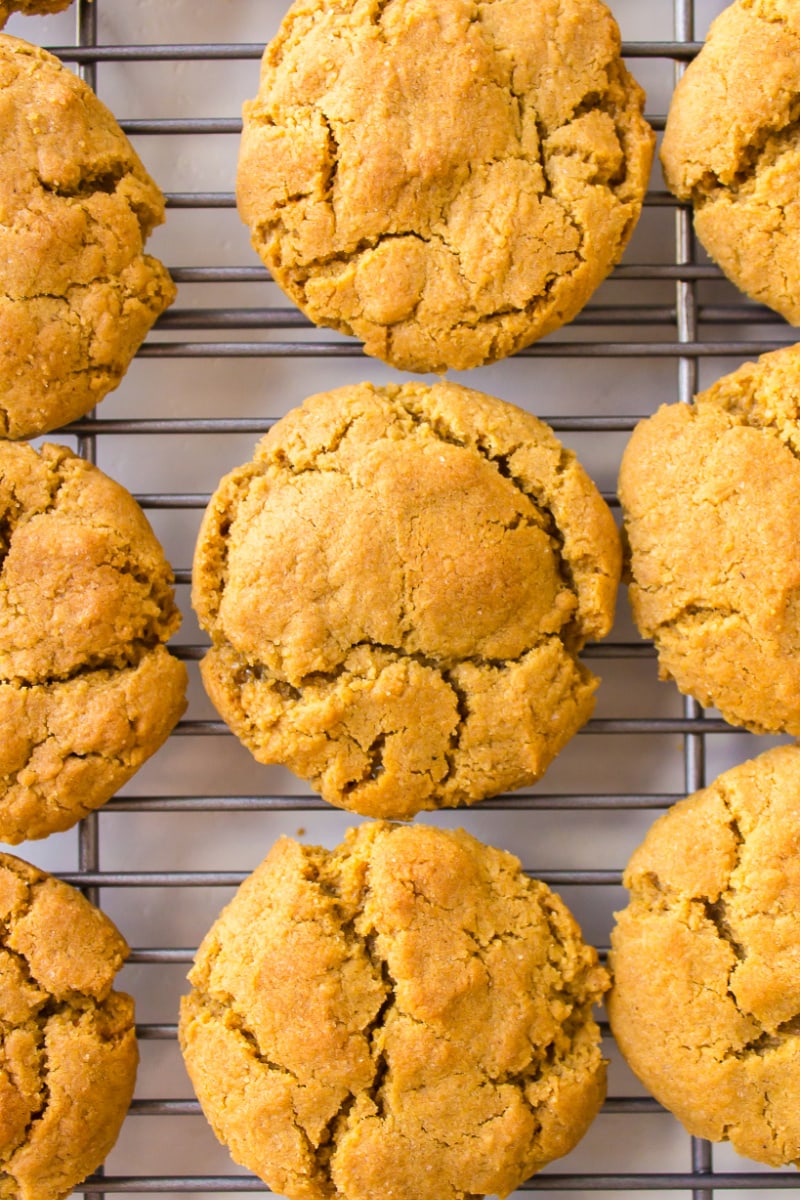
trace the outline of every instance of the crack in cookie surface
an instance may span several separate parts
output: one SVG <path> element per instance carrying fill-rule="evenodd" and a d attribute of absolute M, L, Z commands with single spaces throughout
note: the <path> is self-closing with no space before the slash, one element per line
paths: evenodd
<path fill-rule="evenodd" d="M 792 325 L 800 322 L 796 269 L 798 248 L 796 212 L 797 181 L 800 176 L 800 139 L 797 132 L 800 113 L 800 72 L 797 67 L 800 44 L 800 26 L 791 5 L 778 2 L 753 3 L 735 0 L 712 22 L 705 45 L 676 88 L 669 111 L 661 153 L 667 184 L 676 195 L 693 203 L 696 233 L 708 252 L 740 290 L 782 314 Z"/>
<path fill-rule="evenodd" d="M 205 514 L 193 567 L 193 604 L 213 643 L 202 665 L 204 683 L 220 712 L 260 761 L 285 761 L 335 803 L 371 815 L 406 816 L 422 807 L 470 802 L 492 791 L 534 780 L 590 712 L 595 679 L 576 659 L 587 638 L 604 636 L 611 625 L 621 554 L 611 514 L 583 470 L 543 424 L 523 411 L 452 384 L 375 387 L 367 384 L 315 397 L 277 424 L 257 448 L 255 461 L 223 479 Z"/>
<path fill-rule="evenodd" d="M 4 171 L 0 176 L 3 222 L 0 232 L 0 324 L 3 333 L 0 357 L 0 398 L 3 436 L 17 438 L 37 436 L 84 414 L 116 386 L 156 317 L 173 301 L 176 289 L 163 265 L 143 250 L 152 229 L 164 219 L 164 199 L 115 120 L 88 87 L 52 55 L 17 38 L 0 33 L 0 75 L 6 106 L 2 135 Z"/>
<path fill-rule="evenodd" d="M 99 1164 L 113 1144 L 132 1095 L 137 1062 L 132 999 L 112 990 L 114 977 L 128 953 L 127 945 L 111 922 L 74 889 L 6 853 L 0 857 L 0 1021 L 3 1049 L 0 1073 L 2 1112 L 0 1119 L 0 1196 L 12 1200 L 61 1200 Z M 73 940 L 65 939 L 59 931 L 68 926 Z"/>
<path fill-rule="evenodd" d="M 711 786 L 680 802 L 656 823 L 624 872 L 630 897 L 612 935 L 613 990 L 607 1002 L 611 1027 L 629 1064 L 651 1090 L 694 1134 L 716 1140 L 729 1138 L 739 1153 L 774 1166 L 800 1159 L 800 1131 L 795 1112 L 780 1097 L 791 1095 L 800 1077 L 798 1030 L 800 999 L 794 968 L 800 949 L 796 901 L 800 880 L 795 861 L 799 830 L 794 792 L 800 777 L 800 748 L 789 746 L 772 750 L 721 775 Z"/>
<path fill-rule="evenodd" d="M 506 1191 L 578 1139 L 601 1103 L 605 1076 L 591 1009 L 606 986 L 606 976 L 563 905 L 542 885 L 525 878 L 513 857 L 480 845 L 467 835 L 370 821 L 331 853 L 282 839 L 205 936 L 190 976 L 194 991 L 183 1001 L 180 1030 L 182 1051 L 206 1115 L 235 1157 L 288 1195 L 375 1200 L 390 1186 L 402 1200 L 454 1200 Z M 261 1137 L 247 1116 L 267 1104 L 273 1116 Z M 235 1103 L 225 1105 L 213 1076 L 224 1068 Z M 254 1043 L 243 1051 L 236 1034 L 242 1013 Z M 281 964 L 288 957 L 302 969 L 285 974 Z M 296 986 L 312 1007 L 297 1004 Z"/>
<path fill-rule="evenodd" d="M 624 452 L 619 475 L 619 492 L 624 518 L 632 610 L 641 633 L 656 640 L 661 673 L 707 706 L 716 706 L 728 722 L 761 732 L 800 732 L 800 674 L 796 669 L 800 632 L 800 574 L 792 544 L 800 507 L 800 464 L 797 459 L 800 424 L 800 351 L 789 346 L 743 366 L 699 394 L 692 405 L 666 406 L 638 426 Z M 710 548 L 707 554 L 697 555 L 699 544 Z"/>
<path fill-rule="evenodd" d="M 393 3 L 379 17 L 364 5 L 341 6 L 335 11 L 294 6 L 264 57 L 259 97 L 245 107 L 237 195 L 255 247 L 279 283 L 312 320 L 364 339 L 366 350 L 403 368 L 422 371 L 469 367 L 504 356 L 572 318 L 621 255 L 640 210 L 652 154 L 653 134 L 641 116 L 642 94 L 619 60 L 619 34 L 605 6 L 579 0 L 580 17 L 571 22 L 548 5 L 524 12 L 504 0 L 496 4 L 416 5 Z"/>
<path fill-rule="evenodd" d="M 65 828 L 105 801 L 165 739 L 185 708 L 186 669 L 164 646 L 181 621 L 172 590 L 172 571 L 143 513 L 123 488 L 65 448 L 45 444 L 39 453 L 30 446 L 5 442 L 0 449 L 0 834 L 10 844 Z"/>

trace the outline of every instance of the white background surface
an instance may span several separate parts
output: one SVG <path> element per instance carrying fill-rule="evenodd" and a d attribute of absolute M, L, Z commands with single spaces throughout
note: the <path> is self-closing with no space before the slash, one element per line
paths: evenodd
<path fill-rule="evenodd" d="M 550 340 L 566 342 L 562 357 L 522 357 L 453 377 L 551 419 L 568 416 L 645 415 L 678 397 L 678 356 L 571 356 L 568 342 L 677 341 L 675 322 L 609 324 L 597 309 L 676 305 L 676 284 L 668 279 L 633 280 L 616 275 L 593 298 L 589 320 Z M 101 421 L 123 417 L 276 417 L 316 390 L 367 378 L 379 383 L 400 378 L 392 369 L 365 358 L 138 357 L 118 390 L 97 410 Z M 120 811 L 113 803 L 98 817 L 100 868 L 105 871 L 249 871 L 281 832 L 333 847 L 355 817 L 332 810 L 187 812 Z M 545 807 L 521 811 L 479 806 L 471 810 L 419 818 L 447 827 L 462 825 L 484 841 L 513 850 L 534 874 L 573 868 L 620 871 L 658 809 Z M 242 102 L 257 91 L 258 61 L 99 64 L 97 91 L 121 121 L 148 118 L 239 118 Z M 685 748 L 681 733 L 589 732 L 576 736 L 534 792 L 549 795 L 681 794 L 684 790 Z M 287 5 L 277 0 L 96 0 L 99 43 L 263 43 L 274 33 Z M 108 435 L 101 430 L 96 440 L 97 464 L 140 496 L 152 493 L 211 493 L 223 472 L 249 459 L 257 435 L 220 433 Z M 130 797 L 306 795 L 306 788 L 283 770 L 260 767 L 228 736 L 197 737 L 178 732 L 124 791 Z M 105 1169 L 110 1177 L 241 1175 L 199 1115 L 145 1115 L 137 1104 Z M 581 1145 L 551 1169 L 559 1175 L 690 1171 L 691 1142 L 669 1114 L 602 1113 Z M 135 948 L 194 948 L 232 889 L 221 887 L 113 887 L 102 888 L 100 901 Z M 136 995 L 142 1058 L 136 1101 L 192 1097 L 174 1037 L 153 1037 L 148 1025 L 174 1025 L 188 963 L 128 965 L 119 983 Z M 165 192 L 233 192 L 238 139 L 236 133 L 159 133 L 133 137 L 144 162 Z M 259 266 L 234 208 L 173 209 L 148 246 L 170 266 Z M 602 677 L 596 719 L 682 717 L 684 703 L 672 685 L 657 682 L 655 660 L 621 655 L 591 662 Z M 181 284 L 175 310 L 287 304 L 271 282 Z M 675 257 L 675 207 L 653 203 L 646 208 L 623 264 L 670 264 Z M 613 911 L 625 902 L 621 887 L 583 885 L 559 888 L 594 944 L 607 947 Z M 624 41 L 674 39 L 675 4 L 670 0 L 614 0 Z M 628 433 L 562 432 L 604 492 L 613 493 L 620 454 Z M 176 570 L 189 571 L 200 508 L 147 510 Z M 629 65 L 648 93 L 647 115 L 664 117 L 674 82 L 671 60 L 630 58 Z M 706 737 L 707 778 L 776 741 L 733 732 Z M 75 41 L 75 8 L 52 18 L 12 18 L 6 30 L 51 48 Z M 51 871 L 69 873 L 78 870 L 78 839 L 74 831 L 14 850 Z M 702 327 L 706 340 L 795 340 L 782 323 L 746 325 L 744 306 L 740 323 Z M 264 336 L 249 330 L 216 332 L 162 328 L 149 341 L 252 341 Z M 612 1097 L 644 1094 L 607 1040 Z M 741 363 L 742 355 L 733 349 L 728 356 L 700 358 L 700 387 Z M 699 285 L 700 303 L 744 305 L 730 284 L 714 282 Z M 215 718 L 191 663 L 191 721 Z M 201 644 L 183 583 L 177 590 L 186 619 L 176 644 Z M 639 644 L 621 593 L 618 623 L 608 642 Z M 714 1150 L 715 1171 L 758 1170 L 723 1147 Z M 721 2 L 697 2 L 695 36 L 701 38 Z M 277 332 L 266 338 L 343 341 L 330 334 Z M 652 192 L 664 192 L 657 165 Z M 571 1195 L 598 1195 L 588 1184 Z M 733 1193 L 746 1198 L 761 1195 L 761 1189 Z M 187 1195 L 164 1186 L 161 1195 Z M 67 433 L 50 440 L 76 441 Z"/>

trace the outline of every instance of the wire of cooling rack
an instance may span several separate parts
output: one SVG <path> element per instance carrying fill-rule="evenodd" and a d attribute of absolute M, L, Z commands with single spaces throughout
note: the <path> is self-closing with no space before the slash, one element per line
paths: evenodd
<path fill-rule="evenodd" d="M 717 268 L 697 259 L 689 212 L 663 191 L 652 189 L 646 206 L 674 211 L 674 247 L 671 262 L 620 264 L 611 278 L 621 284 L 637 281 L 675 285 L 673 302 L 634 306 L 593 300 L 562 336 L 552 336 L 520 353 L 519 358 L 667 360 L 675 364 L 678 400 L 688 401 L 697 389 L 699 364 L 706 358 L 752 356 L 790 341 L 765 311 L 739 301 L 703 303 L 697 289 L 720 278 Z M 164 314 L 138 355 L 149 360 L 275 358 L 305 361 L 361 357 L 360 347 L 315 331 L 301 314 L 283 307 L 177 307 Z M 698 1200 L 711 1200 L 720 1191 L 799 1189 L 794 1172 L 715 1171 L 711 1146 L 691 1138 L 690 1170 L 606 1173 L 549 1171 L 524 1183 L 518 1191 L 630 1193 L 687 1192 Z M 99 63 L 162 63 L 165 70 L 178 62 L 258 60 L 264 47 L 257 43 L 98 45 L 98 11 L 104 0 L 77 0 L 75 44 L 50 47 L 94 86 Z M 141 889 L 223 889 L 236 887 L 247 871 L 103 870 L 99 820 L 95 814 L 80 824 L 77 870 L 60 873 L 64 879 L 86 890 L 94 900 L 122 889 L 135 907 Z M 687 699 L 681 716 L 594 718 L 579 737 L 680 737 L 685 791 L 704 785 L 708 742 L 730 728 Z M 106 418 L 100 413 L 67 426 L 81 453 L 94 461 L 101 439 L 109 437 L 182 437 L 186 435 L 263 434 L 272 424 L 271 418 L 233 417 Z M 104 810 L 110 814 L 277 812 L 313 813 L 328 807 L 312 794 L 137 795 L 136 788 L 111 800 Z M 247 1174 L 151 1174 L 144 1162 L 141 1174 L 96 1173 L 76 1192 L 91 1200 L 119 1194 L 202 1196 L 267 1192 L 263 1184 Z M 541 792 L 501 795 L 481 804 L 483 811 L 591 812 L 665 809 L 683 793 L 668 790 L 656 792 L 570 793 Z M 622 49 L 627 58 L 673 63 L 676 77 L 696 53 L 694 0 L 662 0 L 672 8 L 674 40 L 625 42 Z M 128 134 L 208 138 L 240 131 L 239 121 L 231 118 L 123 118 Z M 269 278 L 264 269 L 250 262 L 220 267 L 196 263 L 170 268 L 178 285 L 261 283 Z M 629 433 L 641 413 L 540 414 L 558 433 Z M 563 867 L 535 872 L 552 887 L 620 887 L 621 863 L 612 869 Z M 134 1100 L 130 1116 L 165 1121 L 200 1114 L 196 1100 L 166 1096 Z M 232 209 L 236 204 L 230 191 L 176 190 L 166 194 L 169 210 Z M 190 965 L 193 947 L 134 945 L 129 962 L 157 969 Z M 193 511 L 204 508 L 209 495 L 199 492 L 136 492 L 144 509 Z M 645 1096 L 611 1096 L 602 1111 L 632 1120 L 662 1113 L 659 1104 Z M 633 639 L 587 649 L 586 658 L 654 660 L 653 648 Z M 221 721 L 187 718 L 178 724 L 174 739 L 231 737 Z M 141 1043 L 176 1040 L 175 1022 L 142 1022 L 137 1029 Z M 180 645 L 175 652 L 191 663 L 203 655 L 202 645 Z M 654 336 L 616 339 L 615 331 L 634 325 Z M 190 566 L 177 563 L 177 584 L 190 583 Z M 749 334 L 726 339 L 719 331 L 744 325 Z M 663 129 L 664 114 L 647 113 L 655 129 Z M 769 337 L 752 336 L 760 327 L 769 327 Z M 706 328 L 718 331 L 712 339 L 701 336 Z M 281 330 L 293 337 L 278 341 Z"/>

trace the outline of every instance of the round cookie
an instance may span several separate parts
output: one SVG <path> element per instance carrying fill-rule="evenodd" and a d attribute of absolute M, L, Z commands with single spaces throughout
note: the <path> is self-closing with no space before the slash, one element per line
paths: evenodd
<path fill-rule="evenodd" d="M 0 435 L 12 438 L 33 437 L 85 414 L 118 384 L 151 325 L 175 297 L 175 287 L 162 263 L 142 252 L 147 235 L 164 218 L 164 200 L 112 115 L 85 84 L 48 52 L 11 36 L 0 34 L 0 285 Z"/>
<path fill-rule="evenodd" d="M 800 324 L 800 144 L 796 120 L 800 93 L 800 11 L 794 0 L 737 0 L 713 21 L 705 45 L 675 89 L 668 115 L 661 153 L 666 182 L 677 197 L 693 204 L 695 229 L 706 250 L 742 292 L 779 312 L 791 324 Z"/>
<path fill-rule="evenodd" d="M 665 406 L 636 428 L 622 457 L 618 487 L 629 551 L 629 590 L 633 614 L 643 636 L 654 638 L 662 678 L 673 678 L 681 691 L 719 709 L 726 720 L 758 732 L 800 732 L 800 564 L 797 541 L 800 524 L 800 345 L 762 355 L 696 396 L 693 404 Z"/>
<path fill-rule="evenodd" d="M 48 14 L 62 11 L 69 7 L 73 0 L 0 0 L 0 29 L 4 25 L 10 16 L 14 13 L 29 15 Z"/>
<path fill-rule="evenodd" d="M 370 816 L 408 817 L 421 810 L 465 803 L 534 781 L 592 712 L 597 680 L 576 658 L 586 639 L 603 637 L 611 626 L 620 569 L 620 543 L 611 513 L 583 469 L 541 421 L 514 406 L 451 383 L 357 386 L 316 395 L 278 422 L 257 447 L 253 461 L 223 478 L 204 515 L 194 559 L 193 604 L 213 643 L 201 665 L 204 683 L 218 711 L 260 762 L 286 764 L 334 804 Z"/>
<path fill-rule="evenodd" d="M 619 30 L 601 0 L 500 0 L 484 5 L 472 0 L 349 0 L 334 4 L 296 0 L 264 55 L 258 97 L 245 105 L 237 188 L 239 209 L 255 248 L 281 287 L 314 322 L 360 338 L 366 351 L 402 369 L 423 372 L 470 368 L 505 357 L 572 319 L 620 258 L 640 213 L 652 159 L 654 135 L 642 115 L 644 95 L 621 62 Z"/>
<path fill-rule="evenodd" d="M 111 921 L 72 887 L 8 854 L 0 854 L 0 1018 L 3 1024 L 0 1051 L 0 1145 L 1 1191 L 6 1200 L 62 1200 L 103 1161 L 115 1142 L 133 1094 L 138 1060 L 132 997 L 112 990 L 113 978 L 128 954 L 128 946 Z"/>
<path fill-rule="evenodd" d="M 586 1130 L 605 1097 L 605 1068 L 592 1009 L 608 985 L 607 974 L 563 903 L 542 883 L 525 877 L 516 858 L 460 832 L 367 821 L 332 852 L 281 839 L 223 912 L 203 941 L 189 977 L 194 989 L 182 1002 L 179 1032 L 184 1059 L 206 1117 L 233 1157 L 290 1200 L 472 1200 L 488 1194 L 504 1196 L 547 1162 L 568 1152 Z"/>
<path fill-rule="evenodd" d="M 722 774 L 711 786 L 682 801 L 658 819 L 629 863 L 623 879 L 631 897 L 612 934 L 612 990 L 606 1003 L 613 1033 L 627 1062 L 655 1097 L 677 1116 L 691 1134 L 715 1141 L 729 1139 L 737 1152 L 773 1166 L 800 1161 L 800 1047 L 797 1036 L 800 1007 L 800 811 L 800 748 L 796 745 L 777 748 Z"/>
<path fill-rule="evenodd" d="M 45 445 L 39 454 L 26 443 L 0 442 L 0 840 L 11 844 L 66 829 L 107 800 L 165 740 L 185 708 L 186 669 L 163 645 L 181 622 L 172 594 L 172 572 L 145 516 L 128 492 L 93 466 L 60 446 Z"/>

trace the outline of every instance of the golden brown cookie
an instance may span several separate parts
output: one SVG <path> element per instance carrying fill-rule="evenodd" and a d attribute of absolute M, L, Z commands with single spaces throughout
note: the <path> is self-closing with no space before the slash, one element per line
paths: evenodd
<path fill-rule="evenodd" d="M 61 1200 L 102 1162 L 115 1142 L 132 1097 L 138 1060 L 132 998 L 111 988 L 129 948 L 111 921 L 72 887 L 8 854 L 0 854 L 0 1195 L 9 1200 Z"/>
<path fill-rule="evenodd" d="M 46 14 L 59 12 L 69 7 L 73 0 L 0 0 L 0 29 L 4 25 L 10 16 L 14 13 L 30 15 Z"/>
<path fill-rule="evenodd" d="M 146 237 L 164 217 L 164 200 L 112 115 L 83 82 L 46 51 L 7 35 L 0 35 L 0 324 L 0 435 L 13 438 L 33 437 L 83 415 L 118 384 L 152 323 L 174 298 L 175 287 L 162 263 L 142 252 Z"/>
<path fill-rule="evenodd" d="M 800 345 L 762 355 L 696 396 L 693 404 L 665 406 L 635 429 L 623 456 L 618 485 L 629 549 L 630 595 L 634 617 L 643 636 L 654 638 L 662 678 L 673 678 L 681 691 L 718 708 L 729 722 L 760 732 L 800 732 L 800 557 L 797 550 L 800 519 Z"/>
<path fill-rule="evenodd" d="M 800 1047 L 797 1035 L 800 1012 L 800 748 L 795 745 L 774 749 L 721 775 L 711 786 L 678 803 L 657 821 L 629 863 L 624 879 L 631 897 L 612 934 L 613 988 L 607 1002 L 613 1033 L 628 1063 L 657 1099 L 680 1119 L 691 1134 L 716 1141 L 729 1139 L 739 1153 L 774 1166 L 800 1161 Z"/>
<path fill-rule="evenodd" d="M 472 367 L 504 357 L 572 319 L 619 259 L 638 218 L 651 166 L 654 135 L 642 115 L 643 93 L 622 64 L 617 24 L 601 0 L 497 0 L 489 5 L 470 0 L 348 0 L 335 4 L 297 0 L 264 55 L 258 98 L 245 105 L 237 188 L 239 208 L 256 249 L 277 282 L 313 321 L 362 339 L 366 352 L 405 370 L 441 372 Z"/>
<path fill-rule="evenodd" d="M 423 809 L 458 805 L 534 781 L 592 711 L 597 680 L 576 658 L 586 639 L 603 637 L 611 626 L 620 568 L 619 538 L 609 510 L 583 469 L 541 421 L 511 405 L 451 383 L 379 386 L 362 384 L 314 396 L 275 425 L 257 447 L 254 460 L 223 478 L 204 516 L 194 560 L 193 604 L 213 643 L 202 664 L 203 682 L 220 713 L 259 761 L 285 763 L 336 805 L 372 816 L 408 817 Z"/>
<path fill-rule="evenodd" d="M 190 975 L 194 990 L 181 1003 L 180 1040 L 186 1064 L 207 1118 L 234 1158 L 292 1200 L 471 1200 L 487 1194 L 505 1195 L 528 1176 L 573 1147 L 591 1123 L 605 1095 L 605 1069 L 592 1009 L 607 987 L 607 976 L 564 904 L 544 884 L 526 877 L 514 856 L 482 844 L 464 832 L 370 822 L 349 831 L 342 845 L 332 852 L 282 838 L 241 888 L 203 940 Z"/>
<path fill-rule="evenodd" d="M 796 117 L 800 100 L 800 10 L 795 0 L 737 0 L 713 21 L 704 47 L 678 84 L 670 106 L 661 154 L 667 184 L 680 199 L 693 203 L 696 233 L 711 256 L 740 290 L 777 311 L 792 324 L 800 324 L 800 144 Z"/>
<path fill-rule="evenodd" d="M 142 511 L 127 491 L 65 448 L 45 444 L 40 455 L 28 445 L 0 441 L 0 839 L 11 844 L 67 828 L 108 799 L 164 741 L 185 708 L 186 669 L 163 645 L 181 622 L 173 597 L 171 569 Z"/>

